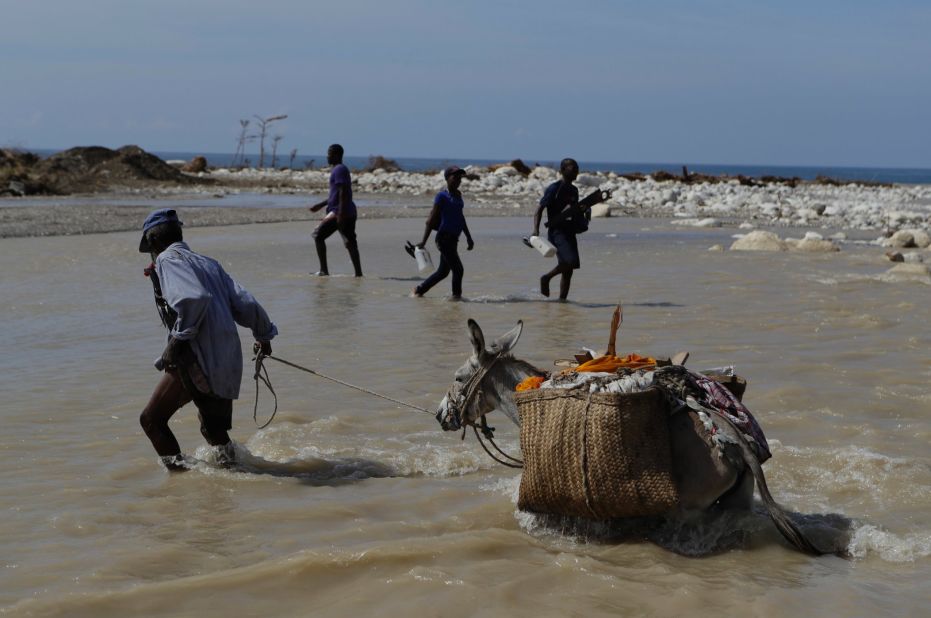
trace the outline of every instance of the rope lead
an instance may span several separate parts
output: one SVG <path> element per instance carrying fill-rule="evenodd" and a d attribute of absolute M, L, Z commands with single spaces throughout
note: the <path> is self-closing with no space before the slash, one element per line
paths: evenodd
<path fill-rule="evenodd" d="M 255 359 L 255 369 L 254 378 L 256 382 L 256 395 L 253 419 L 256 420 L 258 403 L 259 379 L 265 384 L 275 398 L 275 411 L 272 416 L 261 428 L 268 426 L 277 411 L 277 397 L 269 379 L 267 370 L 264 365 L 264 360 L 268 358 L 318 377 L 323 378 L 370 395 L 390 401 L 396 404 L 434 416 L 433 412 L 422 407 L 393 398 L 349 383 L 314 370 L 272 355 L 267 355 L 257 352 Z"/>

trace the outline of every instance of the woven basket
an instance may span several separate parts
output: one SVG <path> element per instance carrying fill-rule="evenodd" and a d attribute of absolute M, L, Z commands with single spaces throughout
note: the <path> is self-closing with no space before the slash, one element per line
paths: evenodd
<path fill-rule="evenodd" d="M 678 491 L 672 475 L 667 417 L 669 408 L 663 395 L 656 387 L 630 394 L 610 393 L 589 394 L 583 390 L 542 389 L 515 394 L 521 421 L 520 437 L 524 468 L 520 484 L 518 506 L 522 510 L 597 519 L 645 516 L 662 514 L 674 508 L 678 501 Z"/>

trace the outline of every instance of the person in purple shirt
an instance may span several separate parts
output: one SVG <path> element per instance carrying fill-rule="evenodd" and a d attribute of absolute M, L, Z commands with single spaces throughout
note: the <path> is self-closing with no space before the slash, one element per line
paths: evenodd
<path fill-rule="evenodd" d="M 313 235 L 321 269 L 316 274 L 320 276 L 329 275 L 325 240 L 335 232 L 339 232 L 348 251 L 357 277 L 363 276 L 355 229 L 357 216 L 356 207 L 353 201 L 350 172 L 342 162 L 344 150 L 340 144 L 333 144 L 327 150 L 327 161 L 332 167 L 329 179 L 329 193 L 328 198 L 308 208 L 314 212 L 326 207 L 326 215 L 314 231 Z"/>
<path fill-rule="evenodd" d="M 452 273 L 452 299 L 461 299 L 464 269 L 457 250 L 458 240 L 461 234 L 465 234 L 467 242 L 467 250 L 471 251 L 475 246 L 464 216 L 464 203 L 459 187 L 464 176 L 473 181 L 478 176 L 466 174 L 465 170 L 455 166 L 450 166 L 443 171 L 447 185 L 447 189 L 438 193 L 435 198 L 433 208 L 426 222 L 423 240 L 416 246 L 423 250 L 432 230 L 437 229 L 435 242 L 441 257 L 438 269 L 412 291 L 412 296 L 421 297 L 435 285 Z"/>

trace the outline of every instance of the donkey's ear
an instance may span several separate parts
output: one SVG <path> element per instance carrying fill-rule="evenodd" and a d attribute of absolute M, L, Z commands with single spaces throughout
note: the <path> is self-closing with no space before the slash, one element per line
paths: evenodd
<path fill-rule="evenodd" d="M 475 355 L 480 357 L 485 351 L 485 339 L 482 330 L 476 321 L 472 319 L 468 319 L 468 324 L 470 339 L 473 346 Z"/>
<path fill-rule="evenodd" d="M 519 320 L 514 328 L 509 331 L 495 340 L 492 345 L 492 352 L 508 352 L 515 347 L 518 340 L 521 334 L 523 326 L 523 322 Z"/>

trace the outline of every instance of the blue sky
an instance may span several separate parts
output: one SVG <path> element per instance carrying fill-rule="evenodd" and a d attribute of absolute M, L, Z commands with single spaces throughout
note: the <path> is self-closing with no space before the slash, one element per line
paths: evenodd
<path fill-rule="evenodd" d="M 286 113 L 290 116 L 274 130 L 284 136 L 280 149 L 318 155 L 334 140 L 344 144 L 349 155 L 548 160 L 569 156 L 588 161 L 930 167 L 931 156 L 931 2 L 835 0 L 784 1 L 490 1 L 346 0 L 324 3 L 310 1 L 172 0 L 0 0 L 0 146 L 55 148 L 95 144 L 113 147 L 133 143 L 154 151 L 232 152 L 240 118 Z"/>

